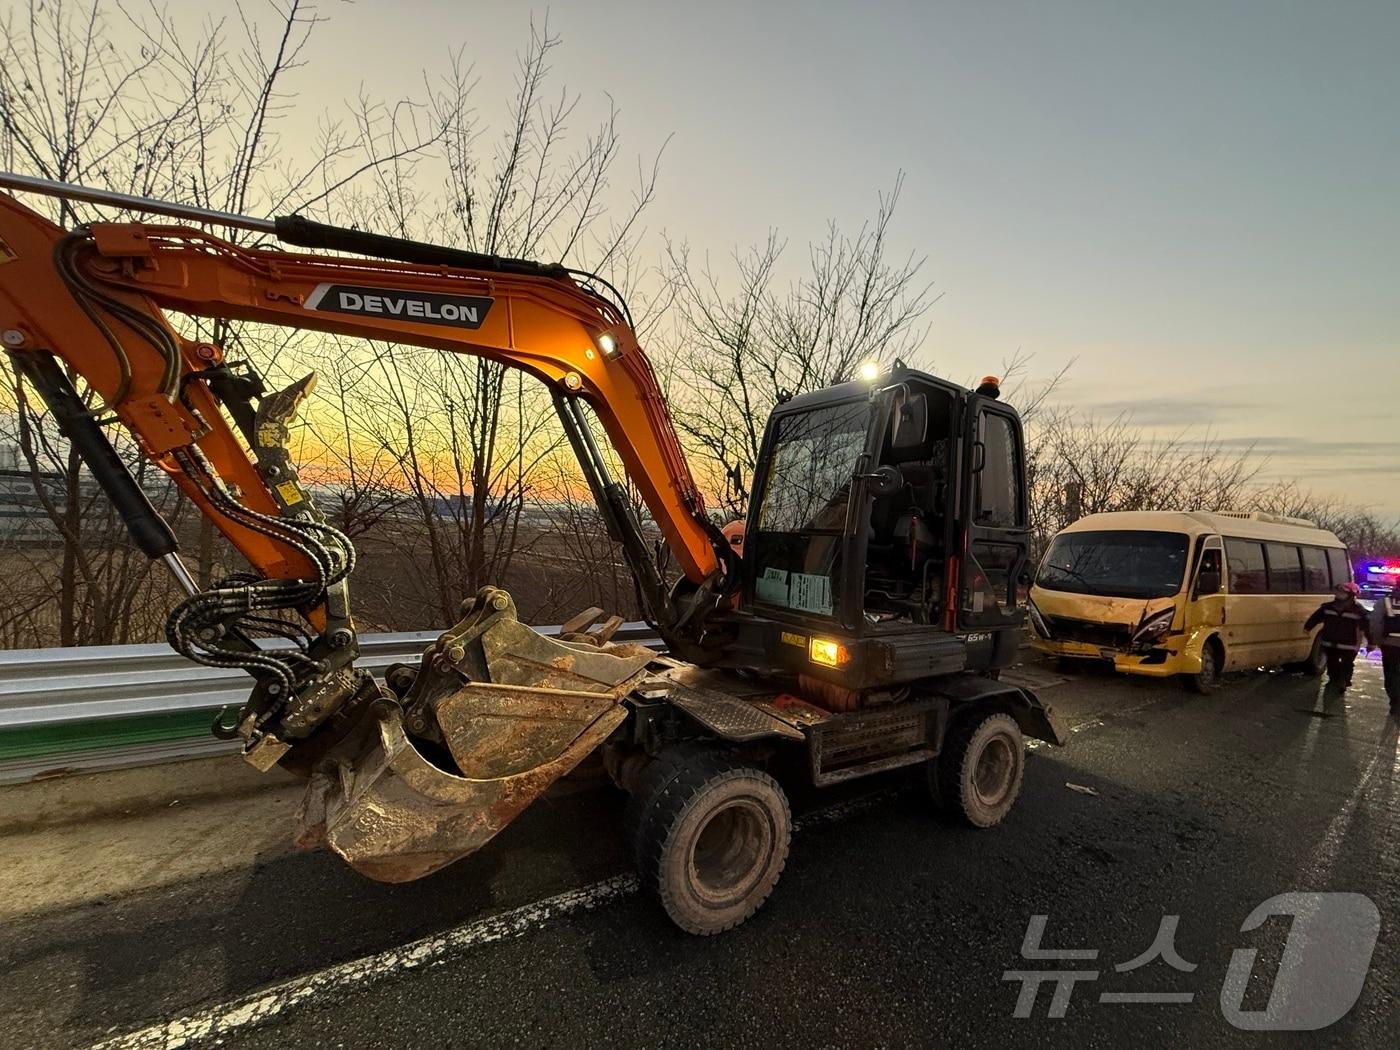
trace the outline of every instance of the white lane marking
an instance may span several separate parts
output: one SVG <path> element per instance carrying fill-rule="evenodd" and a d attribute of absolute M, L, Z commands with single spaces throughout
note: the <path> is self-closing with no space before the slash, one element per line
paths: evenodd
<path fill-rule="evenodd" d="M 630 896 L 640 889 L 636 876 L 629 873 L 609 878 L 400 946 L 281 982 L 258 992 L 188 1015 L 159 1023 L 95 1044 L 91 1050 L 175 1050 L 265 1023 L 295 1007 L 331 991 L 367 986 L 399 972 L 437 965 L 476 947 L 521 936 L 560 918 Z M 795 832 L 834 823 L 871 808 L 894 793 L 884 789 L 805 814 L 792 823 Z"/>
<path fill-rule="evenodd" d="M 298 1005 L 331 991 L 367 985 L 399 972 L 437 964 L 474 947 L 520 936 L 559 917 L 594 908 L 638 891 L 636 876 L 628 874 L 606 879 L 363 958 L 353 960 L 276 984 L 266 989 L 201 1012 L 166 1021 L 96 1044 L 92 1050 L 171 1050 L 266 1022 Z"/>

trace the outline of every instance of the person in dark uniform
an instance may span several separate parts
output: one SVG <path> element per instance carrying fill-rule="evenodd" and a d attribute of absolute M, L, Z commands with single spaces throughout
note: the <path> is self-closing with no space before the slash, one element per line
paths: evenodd
<path fill-rule="evenodd" d="M 1308 618 L 1303 628 L 1310 631 L 1321 623 L 1320 644 L 1326 656 L 1329 685 L 1344 691 L 1351 683 L 1357 651 L 1370 636 L 1367 610 L 1358 602 L 1359 588 L 1355 583 L 1346 582 L 1336 586 L 1334 599 L 1324 604 Z"/>
<path fill-rule="evenodd" d="M 1384 683 L 1392 715 L 1400 714 L 1400 581 L 1389 594 L 1377 599 L 1371 612 L 1368 632 L 1371 643 L 1381 650 Z"/>

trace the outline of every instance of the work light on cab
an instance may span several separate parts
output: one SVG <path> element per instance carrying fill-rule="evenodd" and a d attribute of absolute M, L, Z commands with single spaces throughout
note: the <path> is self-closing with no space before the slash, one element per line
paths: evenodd
<path fill-rule="evenodd" d="M 619 356 L 620 351 L 615 337 L 605 331 L 597 336 L 597 343 L 599 348 L 606 358 L 613 359 Z"/>

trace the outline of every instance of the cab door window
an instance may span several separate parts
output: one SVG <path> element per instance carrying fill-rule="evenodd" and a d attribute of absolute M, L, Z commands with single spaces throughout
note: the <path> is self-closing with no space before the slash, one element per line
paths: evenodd
<path fill-rule="evenodd" d="M 1330 582 L 1332 587 L 1352 580 L 1352 575 L 1346 551 L 1341 549 L 1329 548 L 1325 551 L 1330 571 Z"/>
<path fill-rule="evenodd" d="M 972 432 L 973 444 L 971 448 L 967 560 L 962 569 L 960 624 L 965 627 L 1005 626 L 1018 621 L 1023 613 L 1017 606 L 1017 578 L 1023 573 L 1029 548 L 1022 476 L 1022 448 L 1014 418 L 997 409 L 979 407 Z"/>
<path fill-rule="evenodd" d="M 975 523 L 981 527 L 1011 529 L 1022 527 L 1026 523 L 1019 482 L 1019 448 L 1011 420 L 1001 415 L 982 413 L 981 418 L 981 441 L 984 459 L 982 468 L 977 475 L 977 507 Z"/>

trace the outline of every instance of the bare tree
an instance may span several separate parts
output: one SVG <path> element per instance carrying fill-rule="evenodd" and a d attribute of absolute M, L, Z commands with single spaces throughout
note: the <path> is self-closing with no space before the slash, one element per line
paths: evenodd
<path fill-rule="evenodd" d="M 1212 510 L 1245 505 L 1253 497 L 1254 485 L 1265 463 L 1250 449 L 1232 451 L 1210 433 L 1182 433 L 1161 438 L 1144 431 L 1125 415 L 1104 421 L 1071 409 L 1043 405 L 1032 429 L 1027 459 L 1034 533 L 1042 542 L 1076 517 L 1092 513 L 1137 510 Z"/>
<path fill-rule="evenodd" d="M 1262 511 L 1310 520 L 1333 532 L 1346 543 L 1354 557 L 1365 560 L 1400 557 L 1400 522 L 1385 520 L 1369 509 L 1352 504 L 1336 497 L 1319 494 L 1300 486 L 1296 481 L 1285 480 L 1259 486 L 1254 495 L 1252 506 Z"/>
<path fill-rule="evenodd" d="M 318 21 L 299 0 L 282 7 L 269 4 L 259 18 L 240 8 L 238 28 L 208 22 L 195 36 L 182 34 L 164 9 L 116 0 L 96 0 L 82 7 L 70 0 L 32 0 L 0 14 L 0 158 L 8 170 L 234 211 L 276 212 L 330 207 L 336 196 L 383 165 L 407 166 L 440 140 L 445 130 L 407 103 L 385 108 L 360 98 L 349 122 L 326 121 L 312 148 L 286 149 L 277 136 L 289 102 L 287 78 L 301 67 L 304 45 Z M 84 474 L 75 451 L 50 441 L 50 424 L 41 408 L 18 386 L 8 388 L 0 409 L 15 413 L 17 443 L 30 473 L 58 496 L 38 503 L 61 541 L 56 588 L 59 643 L 129 634 L 129 624 L 107 622 L 134 604 L 111 601 L 111 594 L 133 595 L 150 576 L 150 565 L 140 558 L 107 559 L 100 567 L 84 550 L 103 543 L 102 516 L 84 496 Z M 298 338 L 284 330 L 183 320 L 188 335 L 222 343 L 236 356 L 275 358 Z M 199 526 L 199 576 L 206 585 L 232 557 L 203 519 Z M 34 203 L 65 225 L 108 217 L 102 210 L 70 201 L 44 198 Z M 116 448 L 138 474 L 148 469 L 132 444 L 114 432 Z M 116 571 L 129 574 L 116 583 L 107 578 Z M 119 48 L 114 39 L 135 41 Z"/>
<path fill-rule="evenodd" d="M 731 514 L 746 507 L 765 420 L 780 398 L 853 378 L 857 366 L 867 358 L 887 361 L 915 354 L 926 334 L 920 320 L 935 301 L 931 285 L 922 281 L 923 258 L 911 254 L 900 261 L 890 258 L 891 229 L 903 181 L 900 175 L 890 192 L 880 196 L 875 217 L 851 236 L 829 223 L 824 240 L 809 245 L 804 273 L 790 284 L 782 280 L 786 242 L 773 231 L 764 243 L 732 257 L 731 274 L 721 273 L 706 259 L 696 259 L 685 242 L 668 244 L 664 268 L 674 305 L 673 359 L 669 385 L 673 412 L 689 445 L 707 464 L 705 480 Z"/>
<path fill-rule="evenodd" d="M 510 579 L 518 554 L 537 550 L 538 529 L 524 526 L 523 516 L 536 501 L 537 474 L 551 474 L 563 440 L 544 388 L 518 371 L 483 358 L 414 351 L 377 344 L 357 348 L 335 344 L 339 369 L 352 388 L 341 388 L 347 445 L 358 441 L 389 454 L 400 472 L 394 483 L 407 497 L 394 514 L 404 573 L 417 583 L 411 589 L 445 621 L 453 619 L 460 599 L 483 584 Z M 630 191 L 613 187 L 622 144 L 614 107 L 581 136 L 571 131 L 581 96 L 551 86 L 549 61 L 560 41 L 546 25 L 532 25 L 505 120 L 494 132 L 470 110 L 471 70 L 456 61 L 435 99 L 434 121 L 444 129 L 437 189 L 423 171 L 386 164 L 353 201 L 360 214 L 386 232 L 491 254 L 566 262 L 625 287 L 635 282 L 640 220 L 656 193 L 659 156 L 640 168 Z"/>

